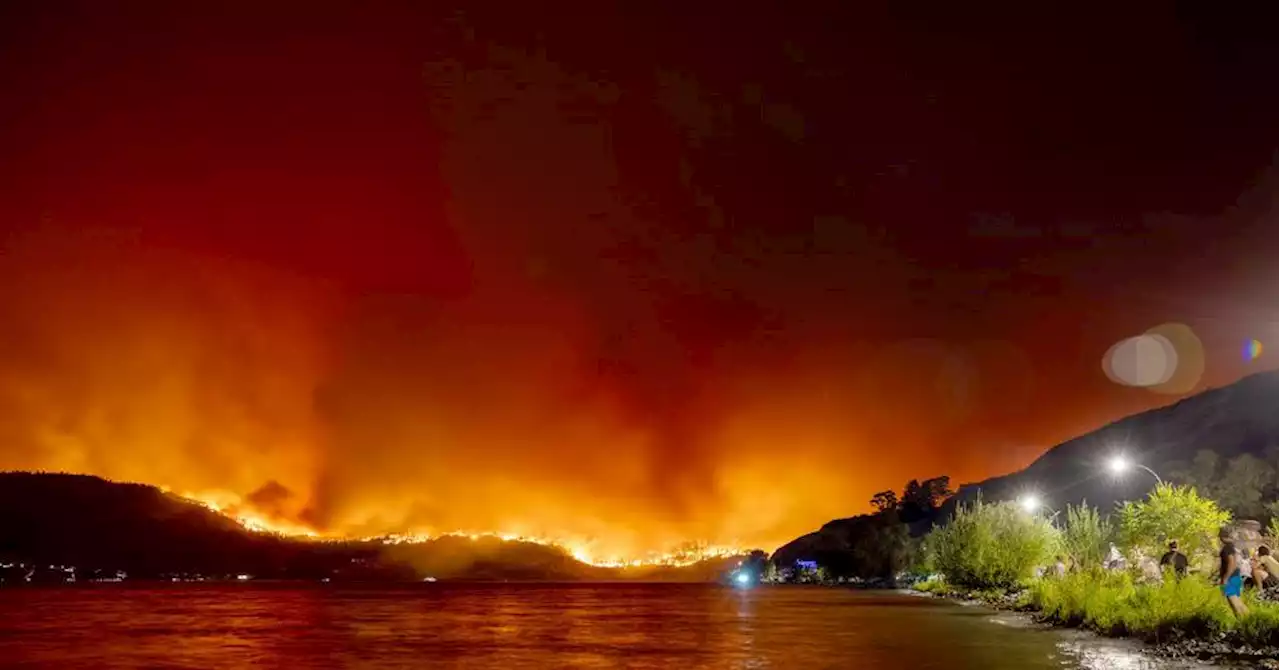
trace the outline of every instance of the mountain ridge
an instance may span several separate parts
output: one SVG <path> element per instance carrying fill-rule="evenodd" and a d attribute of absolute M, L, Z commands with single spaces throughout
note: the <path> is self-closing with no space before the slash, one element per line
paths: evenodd
<path fill-rule="evenodd" d="M 774 551 L 770 560 L 779 567 L 791 566 L 798 559 L 813 560 L 818 557 L 848 562 L 851 556 L 863 566 L 878 565 L 876 577 L 892 577 L 894 558 L 879 555 L 884 551 L 899 551 L 872 545 L 899 542 L 903 534 L 920 537 L 937 522 L 945 522 L 959 505 L 981 496 L 988 500 L 1010 500 L 1032 493 L 1051 509 L 1060 509 L 1064 504 L 1085 502 L 1100 509 L 1111 509 L 1119 502 L 1141 498 L 1156 484 L 1155 478 L 1138 468 L 1118 480 L 1106 471 L 1106 462 L 1118 454 L 1159 472 L 1168 465 L 1190 461 L 1200 449 L 1212 451 L 1225 460 L 1247 453 L 1275 464 L 1280 453 L 1280 378 L 1275 369 L 1248 375 L 1228 385 L 1205 390 L 1162 406 L 1122 417 L 1050 448 L 1024 469 L 962 485 L 930 515 L 903 524 L 896 513 L 859 515 L 831 520 L 818 529 L 795 538 Z M 895 528 L 904 529 L 897 535 L 888 534 Z"/>
<path fill-rule="evenodd" d="M 1102 509 L 1145 494 L 1157 480 L 1139 469 L 1116 482 L 1105 470 L 1106 461 L 1117 454 L 1160 472 L 1162 466 L 1192 459 L 1198 450 L 1211 450 L 1226 460 L 1247 453 L 1275 463 L 1280 442 L 1280 377 L 1275 369 L 1248 375 L 1232 383 L 1184 397 L 1169 404 L 1116 419 L 1092 431 L 1057 444 L 1021 470 L 958 486 L 956 494 L 943 505 L 944 513 L 982 493 L 984 498 L 995 500 L 1012 499 L 1026 493 L 1034 493 L 1050 506 L 1086 501 Z"/>
<path fill-rule="evenodd" d="M 243 574 L 257 578 L 350 581 L 419 581 L 427 577 L 458 580 L 574 581 L 714 581 L 739 560 L 737 556 L 711 559 L 690 565 L 617 568 L 590 565 L 577 560 L 564 548 L 526 541 L 445 536 L 423 541 L 386 544 L 378 540 L 322 540 L 289 537 L 250 530 L 231 518 L 197 503 L 146 484 L 115 482 L 91 475 L 62 473 L 0 472 L 0 565 L 75 566 L 84 573 L 127 574 L 132 578 L 225 578 Z M 0 571 L 0 583 L 13 576 Z"/>

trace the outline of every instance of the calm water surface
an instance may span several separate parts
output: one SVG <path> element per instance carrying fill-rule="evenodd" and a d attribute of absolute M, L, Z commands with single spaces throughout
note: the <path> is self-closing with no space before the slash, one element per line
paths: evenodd
<path fill-rule="evenodd" d="M 1022 625 L 1017 618 L 928 598 L 828 588 L 767 587 L 744 591 L 710 585 L 615 584 L 577 585 L 456 585 L 439 583 L 392 588 L 247 584 L 134 587 L 125 585 L 0 589 L 0 665 L 7 667 L 99 668 L 570 668 L 968 668 L 1033 670 L 1039 668 L 1159 668 L 1129 645 Z"/>

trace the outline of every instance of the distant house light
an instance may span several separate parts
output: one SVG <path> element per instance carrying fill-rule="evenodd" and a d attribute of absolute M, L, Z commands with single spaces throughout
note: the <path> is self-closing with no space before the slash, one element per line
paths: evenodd
<path fill-rule="evenodd" d="M 808 560 L 796 560 L 796 567 L 800 569 L 809 570 L 817 570 L 817 565 L 816 561 Z"/>

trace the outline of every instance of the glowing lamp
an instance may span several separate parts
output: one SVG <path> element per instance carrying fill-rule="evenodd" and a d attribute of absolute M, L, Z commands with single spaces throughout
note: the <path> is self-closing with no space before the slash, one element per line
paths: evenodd
<path fill-rule="evenodd" d="M 1029 513 L 1035 512 L 1041 505 L 1040 499 L 1034 495 L 1025 495 L 1018 501 L 1023 510 Z"/>
<path fill-rule="evenodd" d="M 735 577 L 735 581 L 740 585 L 748 585 L 750 581 L 750 575 L 745 572 L 739 572 Z"/>
<path fill-rule="evenodd" d="M 1131 467 L 1129 462 L 1124 456 L 1115 456 L 1108 461 L 1107 466 L 1108 470 L 1114 475 L 1118 476 L 1126 472 Z"/>

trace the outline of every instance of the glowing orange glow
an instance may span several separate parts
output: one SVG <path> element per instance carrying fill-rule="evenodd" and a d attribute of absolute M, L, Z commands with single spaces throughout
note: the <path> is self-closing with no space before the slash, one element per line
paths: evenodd
<path fill-rule="evenodd" d="M 612 567 L 617 568 L 655 566 L 680 567 L 691 565 L 705 560 L 746 554 L 747 550 L 741 547 L 715 546 L 694 544 L 672 551 L 657 553 L 651 552 L 639 557 L 604 556 L 594 552 L 590 541 L 530 536 L 513 533 L 452 531 L 437 533 L 397 533 L 373 537 L 353 538 L 331 533 L 323 533 L 307 526 L 279 519 L 272 519 L 246 507 L 244 502 L 237 495 L 226 492 L 206 492 L 202 493 L 177 493 L 179 497 L 231 518 L 250 531 L 297 538 L 318 539 L 356 539 L 387 544 L 402 544 L 423 543 L 439 537 L 464 537 L 474 540 L 493 538 L 508 542 L 525 542 L 562 549 L 580 562 L 598 567 Z"/>
<path fill-rule="evenodd" d="M 248 530 L 261 533 L 274 534 L 289 537 L 301 537 L 317 539 L 338 537 L 331 535 L 327 535 L 305 525 L 280 519 L 275 519 L 258 512 L 245 504 L 237 495 L 226 492 L 184 493 L 175 494 L 234 520 Z M 168 490 L 168 486 L 161 489 Z"/>
<path fill-rule="evenodd" d="M 483 533 L 554 544 L 595 565 L 683 563 L 744 548 L 770 550 L 833 519 L 867 511 L 872 494 L 916 478 L 948 474 L 956 485 L 1024 466 L 1058 438 L 1086 431 L 1118 413 L 1061 412 L 1064 428 L 1025 409 L 1028 364 L 1008 343 L 965 350 L 930 341 L 854 350 L 828 344 L 823 332 L 790 343 L 797 355 L 778 357 L 774 346 L 725 345 L 694 363 L 655 315 L 643 316 L 619 343 L 582 301 L 508 274 L 522 264 L 477 238 L 476 283 L 465 296 L 438 300 L 358 291 L 265 266 L 218 256 L 40 227 L 7 237 L 0 258 L 0 324 L 22 324 L 0 335 L 0 469 L 86 473 L 118 481 L 164 484 L 237 519 L 248 529 L 324 539 Z M 973 386 L 969 365 L 1003 370 Z M 999 427 L 975 437 L 973 426 Z"/>

